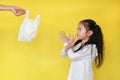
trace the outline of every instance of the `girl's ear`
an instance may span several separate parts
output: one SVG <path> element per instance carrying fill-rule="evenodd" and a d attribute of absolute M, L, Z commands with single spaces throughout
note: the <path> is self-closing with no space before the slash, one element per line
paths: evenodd
<path fill-rule="evenodd" d="M 88 36 L 91 36 L 93 33 L 93 31 L 89 30 L 87 33 Z"/>

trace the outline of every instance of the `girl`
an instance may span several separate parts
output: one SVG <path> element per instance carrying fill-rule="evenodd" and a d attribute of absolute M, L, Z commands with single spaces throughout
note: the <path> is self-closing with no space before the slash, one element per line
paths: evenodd
<path fill-rule="evenodd" d="M 7 11 L 11 11 L 15 14 L 13 15 L 19 16 L 25 14 L 25 10 L 21 8 L 16 6 L 12 6 L 0 5 L 0 12 L 1 10 L 4 11 L 2 10 Z"/>
<path fill-rule="evenodd" d="M 64 42 L 65 42 L 64 48 L 63 49 L 61 53 L 62 56 L 67 56 L 68 54 L 68 56 L 71 60 L 71 64 L 69 73 L 68 78 L 68 80 L 94 80 L 94 78 L 92 68 L 92 63 L 95 59 L 95 61 L 97 68 L 101 67 L 101 66 L 103 62 L 103 36 L 101 30 L 101 28 L 96 23 L 96 22 L 90 19 L 88 19 L 84 20 L 80 21 L 80 22 L 77 29 L 77 35 L 78 39 L 75 43 L 75 38 L 74 34 L 72 37 L 71 35 L 67 36 L 66 35 L 62 30 L 59 35 L 60 35 L 60 39 Z"/>

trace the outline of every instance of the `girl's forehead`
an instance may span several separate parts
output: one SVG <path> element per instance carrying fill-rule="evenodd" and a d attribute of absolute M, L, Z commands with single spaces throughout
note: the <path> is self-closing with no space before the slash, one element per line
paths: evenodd
<path fill-rule="evenodd" d="M 84 25 L 81 23 L 79 23 L 78 27 L 80 28 L 84 28 Z"/>

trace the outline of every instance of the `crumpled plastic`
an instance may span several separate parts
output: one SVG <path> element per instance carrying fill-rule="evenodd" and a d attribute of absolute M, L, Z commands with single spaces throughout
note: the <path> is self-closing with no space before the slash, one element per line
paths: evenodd
<path fill-rule="evenodd" d="M 35 39 L 37 34 L 38 28 L 40 21 L 40 15 L 38 14 L 34 20 L 29 18 L 30 14 L 30 12 L 28 9 L 26 12 L 26 16 L 20 28 L 18 36 L 18 41 L 28 42 L 32 42 L 33 39 Z"/>

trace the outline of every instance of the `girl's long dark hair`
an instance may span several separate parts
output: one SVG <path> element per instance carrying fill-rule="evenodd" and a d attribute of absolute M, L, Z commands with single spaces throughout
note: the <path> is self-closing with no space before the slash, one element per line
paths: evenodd
<path fill-rule="evenodd" d="M 96 57 L 95 61 L 97 68 L 101 67 L 101 66 L 103 62 L 103 56 L 104 58 L 103 51 L 103 44 L 104 46 L 103 39 L 103 35 L 100 27 L 98 27 L 100 26 L 96 24 L 96 22 L 90 19 L 85 19 L 87 20 L 83 20 L 79 22 L 82 23 L 86 29 L 87 30 L 92 30 L 93 32 L 93 33 L 88 41 L 88 42 L 85 43 L 84 46 L 86 45 L 89 44 L 95 44 L 98 52 L 98 56 Z M 81 42 L 81 40 L 77 40 L 74 45 L 75 46 Z M 80 46 L 77 50 L 73 51 L 75 52 L 79 51 L 83 46 Z"/>

